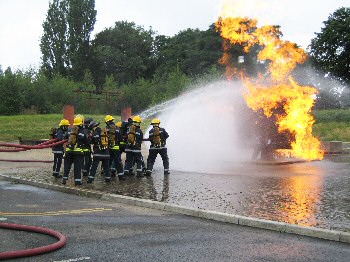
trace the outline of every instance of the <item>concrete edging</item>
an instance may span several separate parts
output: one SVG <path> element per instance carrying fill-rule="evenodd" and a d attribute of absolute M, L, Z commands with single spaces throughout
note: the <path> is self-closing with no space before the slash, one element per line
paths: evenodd
<path fill-rule="evenodd" d="M 281 222 L 237 215 L 199 209 L 171 204 L 126 196 L 102 193 L 102 192 L 92 190 L 56 185 L 48 184 L 0 174 L 0 178 L 10 181 L 57 191 L 67 193 L 73 193 L 77 195 L 97 198 L 109 201 L 116 201 L 119 203 L 154 209 L 187 215 L 207 219 L 239 225 L 271 230 L 283 233 L 289 233 L 328 240 L 346 243 L 350 243 L 350 233 L 346 232 L 310 227 L 302 226 Z"/>

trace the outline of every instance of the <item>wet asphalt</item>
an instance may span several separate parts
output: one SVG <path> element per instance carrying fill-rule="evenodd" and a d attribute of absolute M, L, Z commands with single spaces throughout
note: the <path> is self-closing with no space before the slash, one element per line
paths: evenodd
<path fill-rule="evenodd" d="M 347 244 L 247 227 L 208 220 L 156 210 L 115 203 L 63 193 L 21 184 L 0 180 L 1 211 L 0 216 L 1 222 L 14 223 L 44 227 L 56 230 L 67 236 L 68 240 L 64 247 L 53 252 L 33 257 L 17 259 L 12 261 L 349 261 L 350 253 L 350 246 Z M 53 243 L 55 239 L 49 236 L 33 233 L 1 229 L 1 239 L 0 252 L 18 249 L 32 248 Z M 133 181 L 135 183 L 151 183 L 145 178 Z M 155 191 L 152 197 L 161 197 L 163 191 Z M 174 177 L 182 175 L 174 173 Z M 134 180 L 130 177 L 129 182 Z"/>
<path fill-rule="evenodd" d="M 186 172 L 171 170 L 171 175 L 164 175 L 162 167 L 158 163 L 151 177 L 138 178 L 130 175 L 125 181 L 114 180 L 110 183 L 106 184 L 102 175 L 98 174 L 93 185 L 86 185 L 86 177 L 83 178 L 84 185 L 82 187 L 110 193 L 157 201 L 202 209 L 271 220 L 288 223 L 350 232 L 350 155 L 328 155 L 323 161 L 301 162 L 280 165 L 272 164 L 264 164 L 257 162 L 239 162 L 225 163 L 223 170 L 216 170 L 216 173 L 204 173 Z M 42 164 L 41 168 L 37 167 L 31 170 L 23 168 L 17 168 L 3 173 L 52 184 L 61 184 L 61 179 L 56 179 L 52 177 L 49 164 Z M 74 186 L 70 180 L 67 186 Z"/>

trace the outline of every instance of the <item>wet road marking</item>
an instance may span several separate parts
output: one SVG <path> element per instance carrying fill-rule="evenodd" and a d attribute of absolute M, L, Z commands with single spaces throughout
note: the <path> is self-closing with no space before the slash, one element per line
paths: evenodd
<path fill-rule="evenodd" d="M 57 216 L 61 215 L 78 214 L 84 213 L 97 212 L 110 211 L 113 209 L 105 208 L 93 208 L 92 209 L 88 209 L 68 210 L 61 211 L 41 212 L 0 212 L 0 216 Z"/>
<path fill-rule="evenodd" d="M 86 260 L 90 260 L 90 257 L 81 257 L 79 258 L 70 259 L 66 260 L 54 261 L 52 262 L 72 262 Z"/>

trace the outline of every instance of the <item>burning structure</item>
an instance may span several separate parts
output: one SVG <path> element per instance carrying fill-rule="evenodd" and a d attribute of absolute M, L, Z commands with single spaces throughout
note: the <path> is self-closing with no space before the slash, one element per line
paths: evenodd
<path fill-rule="evenodd" d="M 220 17 L 216 23 L 216 27 L 224 41 L 223 43 L 224 55 L 219 62 L 226 66 L 227 79 L 241 78 L 246 88 L 244 98 L 248 106 L 256 113 L 256 129 L 260 144 L 252 157 L 256 157 L 260 150 L 264 159 L 272 158 L 272 152 L 285 157 L 293 157 L 308 160 L 318 160 L 323 159 L 323 152 L 320 141 L 312 135 L 312 128 L 314 121 L 311 111 L 317 91 L 314 87 L 299 85 L 292 76 L 293 69 L 306 61 L 307 55 L 304 50 L 293 43 L 281 40 L 282 33 L 278 26 L 267 26 L 257 27 L 257 19 L 250 19 L 246 17 Z M 266 65 L 266 71 L 255 78 L 251 78 L 244 75 L 244 71 L 239 67 L 232 57 L 230 50 L 235 45 L 239 45 L 243 48 L 243 52 L 249 52 L 253 47 L 257 54 L 257 60 Z"/>

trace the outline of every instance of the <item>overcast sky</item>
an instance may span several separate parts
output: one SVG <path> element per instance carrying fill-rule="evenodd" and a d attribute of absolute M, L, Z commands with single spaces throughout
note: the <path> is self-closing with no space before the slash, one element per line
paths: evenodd
<path fill-rule="evenodd" d="M 260 26 L 267 24 L 280 25 L 285 39 L 294 42 L 305 48 L 309 45 L 311 39 L 315 36 L 314 32 L 320 32 L 324 22 L 337 9 L 341 7 L 350 7 L 350 0 L 225 0 L 104 0 L 95 0 L 97 13 L 97 20 L 92 37 L 105 28 L 114 26 L 115 21 L 127 20 L 148 29 L 150 27 L 159 34 L 171 36 L 188 28 L 206 30 L 210 24 L 214 23 L 222 13 L 224 2 L 230 2 L 236 15 L 245 16 L 258 19 Z M 46 17 L 49 4 L 49 0 L 0 0 L 0 64 L 3 70 L 7 67 L 25 69 L 30 66 L 38 67 L 41 55 L 39 46 L 40 38 L 42 34 L 42 24 Z"/>

